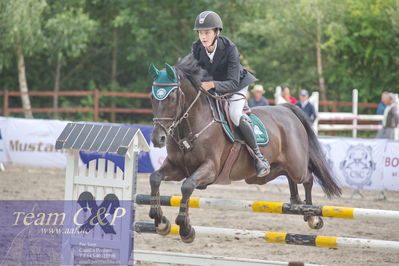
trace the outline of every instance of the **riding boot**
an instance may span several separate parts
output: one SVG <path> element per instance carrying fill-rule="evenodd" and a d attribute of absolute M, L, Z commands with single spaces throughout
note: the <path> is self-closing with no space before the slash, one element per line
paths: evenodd
<path fill-rule="evenodd" d="M 255 156 L 255 164 L 257 177 L 263 177 L 269 174 L 270 172 L 270 165 L 268 161 L 266 160 L 261 152 L 257 143 L 252 122 L 246 114 L 241 116 L 239 124 L 239 128 L 243 136 L 246 143 L 252 150 Z"/>

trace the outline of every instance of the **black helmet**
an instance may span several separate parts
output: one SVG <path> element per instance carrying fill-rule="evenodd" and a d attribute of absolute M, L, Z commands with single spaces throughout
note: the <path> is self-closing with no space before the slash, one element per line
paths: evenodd
<path fill-rule="evenodd" d="M 221 19 L 219 15 L 216 13 L 212 11 L 204 11 L 198 15 L 195 21 L 195 24 L 193 30 L 206 30 L 218 28 L 221 31 L 223 28 L 223 24 Z"/>

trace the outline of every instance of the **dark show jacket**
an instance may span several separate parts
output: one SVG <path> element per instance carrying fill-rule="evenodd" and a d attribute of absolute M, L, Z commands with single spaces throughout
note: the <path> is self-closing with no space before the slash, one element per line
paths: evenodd
<path fill-rule="evenodd" d="M 297 102 L 296 105 L 300 107 L 307 115 L 309 119 L 309 120 L 312 124 L 315 120 L 317 116 L 314 106 L 309 102 L 302 108 L 302 106 L 301 102 Z"/>
<path fill-rule="evenodd" d="M 216 92 L 221 94 L 231 92 L 236 92 L 252 83 L 257 81 L 257 78 L 250 72 L 243 68 L 243 67 L 240 63 L 240 54 L 235 44 L 229 39 L 223 36 L 217 36 L 217 46 L 212 64 L 200 40 L 193 43 L 192 47 L 192 51 L 195 59 L 198 60 L 200 66 L 207 71 L 214 78 Z"/>

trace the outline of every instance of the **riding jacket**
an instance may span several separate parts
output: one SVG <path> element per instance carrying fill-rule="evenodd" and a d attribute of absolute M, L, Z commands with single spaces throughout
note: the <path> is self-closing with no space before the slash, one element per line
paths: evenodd
<path fill-rule="evenodd" d="M 236 92 L 244 88 L 250 84 L 257 81 L 257 78 L 250 72 L 243 68 L 243 67 L 240 63 L 240 54 L 235 44 L 229 39 L 223 36 L 217 36 L 217 46 L 213 60 L 210 60 L 205 49 L 200 40 L 195 41 L 192 46 L 192 50 L 194 57 L 199 63 L 200 66 L 207 71 L 213 78 L 215 85 L 215 91 L 220 94 L 232 92 Z"/>

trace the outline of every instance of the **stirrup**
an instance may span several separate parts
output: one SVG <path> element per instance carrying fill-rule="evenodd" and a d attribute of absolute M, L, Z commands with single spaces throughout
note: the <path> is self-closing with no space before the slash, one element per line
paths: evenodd
<path fill-rule="evenodd" d="M 257 177 L 261 177 L 260 178 L 267 176 L 269 173 L 270 175 L 270 165 L 266 159 L 264 157 L 263 160 L 258 158 L 256 162 L 255 163 Z M 261 166 L 259 165 L 260 163 L 264 165 Z"/>

